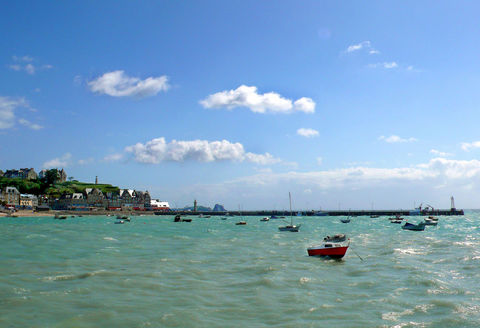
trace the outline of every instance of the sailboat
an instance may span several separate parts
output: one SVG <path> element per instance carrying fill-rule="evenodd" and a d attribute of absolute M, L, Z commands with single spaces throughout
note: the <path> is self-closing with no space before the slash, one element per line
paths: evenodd
<path fill-rule="evenodd" d="M 291 195 L 289 191 L 290 212 L 290 225 L 283 226 L 279 227 L 279 230 L 282 231 L 298 232 L 301 225 L 294 225 L 293 222 L 292 212 L 291 203 Z"/>

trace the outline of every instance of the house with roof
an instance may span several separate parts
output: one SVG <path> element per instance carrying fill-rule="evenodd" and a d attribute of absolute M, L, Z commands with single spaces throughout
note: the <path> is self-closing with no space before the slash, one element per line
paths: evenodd
<path fill-rule="evenodd" d="M 37 174 L 33 168 L 22 168 L 18 170 L 14 169 L 10 170 L 7 170 L 3 175 L 4 177 L 9 178 L 17 178 L 29 180 L 33 180 L 38 179 L 38 175 Z"/>
<path fill-rule="evenodd" d="M 30 194 L 21 194 L 20 197 L 20 207 L 31 210 L 31 209 L 35 209 L 38 205 L 38 200 L 37 196 Z"/>
<path fill-rule="evenodd" d="M 99 207 L 103 207 L 103 208 L 107 207 L 107 204 L 105 196 L 100 189 L 96 188 L 86 188 L 85 191 L 86 198 L 89 205 L 90 206 Z"/>

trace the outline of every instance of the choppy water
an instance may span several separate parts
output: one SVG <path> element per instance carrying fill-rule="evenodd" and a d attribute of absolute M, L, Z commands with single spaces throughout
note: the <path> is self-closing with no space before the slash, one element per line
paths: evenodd
<path fill-rule="evenodd" d="M 402 231 L 400 225 L 390 223 L 386 218 L 373 219 L 365 217 L 353 218 L 351 223 L 344 224 L 334 217 L 307 217 L 294 219 L 303 225 L 299 233 L 278 232 L 281 221 L 260 222 L 258 217 L 246 217 L 247 226 L 235 226 L 239 218 L 194 218 L 193 223 L 173 223 L 171 217 L 133 217 L 132 222 L 116 226 L 112 217 L 93 217 L 71 218 L 63 221 L 50 218 L 0 218 L 0 327 L 326 327 L 480 327 L 480 230 L 478 226 L 480 212 L 468 212 L 462 217 L 441 217 L 438 227 L 427 227 L 425 232 Z M 324 260 L 307 256 L 306 247 L 320 241 L 326 234 L 347 233 L 351 240 L 351 247 L 342 261 Z M 421 218 L 409 218 L 413 223 Z"/>

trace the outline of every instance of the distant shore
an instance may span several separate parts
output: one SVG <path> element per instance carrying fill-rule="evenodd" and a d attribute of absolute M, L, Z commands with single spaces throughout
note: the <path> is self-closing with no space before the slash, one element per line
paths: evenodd
<path fill-rule="evenodd" d="M 18 210 L 12 214 L 13 216 L 20 217 L 54 217 L 55 215 L 64 216 L 102 216 L 111 215 L 115 216 L 119 215 L 124 216 L 130 216 L 147 215 L 151 216 L 156 215 L 152 212 L 136 211 L 105 211 L 107 210 L 99 211 L 59 211 L 55 210 L 45 211 L 38 211 L 38 212 L 30 210 Z M 0 212 L 0 217 L 8 217 L 9 215 L 8 213 Z"/>

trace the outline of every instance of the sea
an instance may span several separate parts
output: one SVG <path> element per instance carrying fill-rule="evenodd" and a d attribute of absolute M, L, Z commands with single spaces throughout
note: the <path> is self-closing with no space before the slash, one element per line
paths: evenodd
<path fill-rule="evenodd" d="M 221 217 L 199 218 L 191 215 L 192 222 L 173 222 L 173 216 L 133 216 L 131 222 L 114 225 L 115 217 L 97 216 L 69 217 L 64 221 L 48 217 L 0 218 L 0 327 L 286 327 L 480 327 L 480 211 L 466 211 L 465 216 L 439 217 L 438 226 L 427 226 L 424 232 L 402 230 L 400 224 L 393 224 L 386 218 L 354 217 L 349 224 L 340 223 L 340 217 L 294 217 L 294 224 L 302 224 L 299 233 L 278 231 L 278 226 L 285 224 L 282 220 L 260 221 L 261 217 Z M 325 236 L 344 232 L 352 243 L 342 261 L 307 256 L 307 247 L 320 243 Z M 421 222 L 422 217 L 404 217 L 411 223 Z M 234 225 L 241 220 L 247 221 L 247 225 Z"/>

